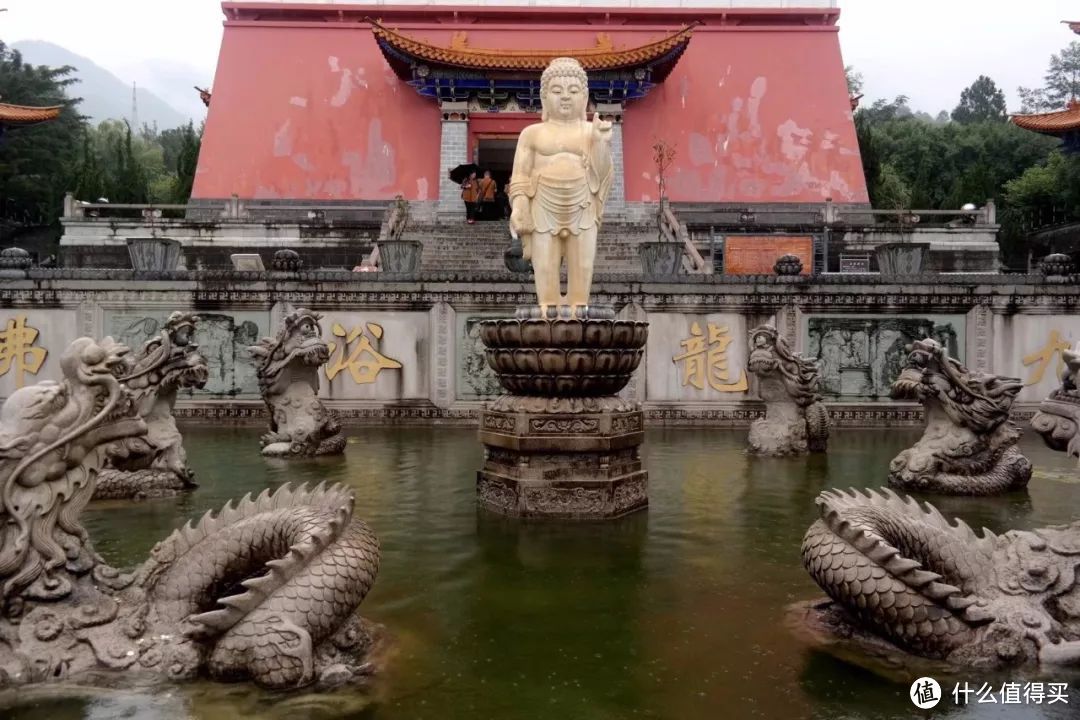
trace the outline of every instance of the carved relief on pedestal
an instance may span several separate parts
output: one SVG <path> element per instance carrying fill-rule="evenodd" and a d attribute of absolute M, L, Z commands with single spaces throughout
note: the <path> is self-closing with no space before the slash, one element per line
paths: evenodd
<path fill-rule="evenodd" d="M 488 479 L 479 479 L 477 486 L 478 502 L 482 505 L 504 514 L 513 514 L 516 509 L 518 501 L 515 491 L 500 481 Z"/>
<path fill-rule="evenodd" d="M 523 490 L 525 506 L 527 510 L 536 515 L 551 516 L 591 515 L 599 516 L 607 512 L 607 497 L 610 491 L 605 488 L 588 489 L 581 487 L 562 487 L 554 486 L 532 487 L 525 486 Z"/>
<path fill-rule="evenodd" d="M 619 484 L 615 487 L 614 494 L 613 503 L 616 508 L 624 511 L 629 509 L 647 504 L 648 499 L 647 490 L 647 484 L 644 480 L 634 479 Z"/>

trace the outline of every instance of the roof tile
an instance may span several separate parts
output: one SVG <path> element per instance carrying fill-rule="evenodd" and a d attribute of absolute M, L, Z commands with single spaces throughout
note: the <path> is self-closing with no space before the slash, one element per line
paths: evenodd
<path fill-rule="evenodd" d="M 1080 101 L 1073 99 L 1065 110 L 1046 113 L 1022 115 L 1014 115 L 1012 119 L 1013 123 L 1022 128 L 1033 131 L 1048 134 L 1057 134 L 1080 129 Z"/>
<path fill-rule="evenodd" d="M 468 47 L 464 34 L 456 34 L 447 48 L 412 38 L 384 26 L 368 18 L 377 39 L 408 55 L 433 63 L 464 68 L 495 70 L 541 71 L 556 57 L 575 57 L 586 71 L 609 70 L 637 66 L 660 58 L 688 42 L 696 23 L 683 28 L 656 41 L 632 48 L 616 49 L 608 35 L 598 34 L 596 47 L 582 49 L 536 50 L 489 49 Z"/>
<path fill-rule="evenodd" d="M 0 103 L 0 123 L 11 124 L 29 124 L 47 121 L 57 118 L 63 106 L 34 107 Z"/>

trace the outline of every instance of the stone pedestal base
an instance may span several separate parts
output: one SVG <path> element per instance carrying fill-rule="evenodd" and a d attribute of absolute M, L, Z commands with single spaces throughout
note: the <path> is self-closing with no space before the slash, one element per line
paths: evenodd
<path fill-rule="evenodd" d="M 638 450 L 643 440 L 643 413 L 638 409 L 600 409 L 595 412 L 556 413 L 546 412 L 484 410 L 481 416 L 480 438 L 485 447 L 485 462 L 477 477 L 478 503 L 491 511 L 514 517 L 584 520 L 615 518 L 647 507 L 647 472 L 642 469 Z"/>

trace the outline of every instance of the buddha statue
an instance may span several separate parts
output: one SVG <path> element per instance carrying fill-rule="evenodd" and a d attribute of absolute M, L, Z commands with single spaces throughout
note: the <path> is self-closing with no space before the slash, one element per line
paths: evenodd
<path fill-rule="evenodd" d="M 590 122 L 587 118 L 588 86 L 587 77 L 579 62 L 572 58 L 555 58 L 546 68 L 541 77 L 542 120 L 525 128 L 518 138 L 509 192 L 511 208 L 510 228 L 522 241 L 523 257 L 532 261 L 541 317 L 548 317 L 549 308 L 569 307 L 572 315 L 587 312 L 594 265 L 598 233 L 603 213 L 603 207 L 613 180 L 613 168 L 610 146 L 613 123 L 595 118 Z M 567 266 L 567 293 L 561 294 L 560 273 L 564 258 Z"/>

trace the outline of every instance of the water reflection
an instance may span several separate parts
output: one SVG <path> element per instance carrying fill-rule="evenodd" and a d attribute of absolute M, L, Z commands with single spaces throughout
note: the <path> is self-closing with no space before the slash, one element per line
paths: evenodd
<path fill-rule="evenodd" d="M 896 719 L 913 717 L 906 686 L 807 648 L 784 625 L 785 607 L 822 594 L 802 568 L 798 551 L 804 531 L 817 516 L 813 498 L 826 487 L 881 487 L 890 459 L 918 437 L 918 431 L 835 431 L 828 455 L 776 460 L 745 455 L 745 431 L 681 430 L 648 432 L 643 457 L 650 474 L 650 510 L 611 523 L 523 523 L 480 512 L 475 507 L 475 474 L 483 455 L 473 429 L 354 429 L 345 456 L 292 463 L 264 459 L 258 453 L 258 429 L 186 429 L 190 459 L 203 486 L 187 498 L 93 507 L 86 521 L 97 548 L 111 563 L 129 567 L 172 528 L 239 495 L 294 482 L 341 481 L 355 489 L 358 513 L 380 536 L 383 552 L 380 576 L 363 607 L 365 616 L 384 625 L 394 637 L 394 657 L 373 691 L 282 696 L 239 685 L 196 684 L 132 693 L 93 692 L 66 698 L 55 688 L 0 697 L 0 716 L 27 719 L 262 717 L 276 719 L 375 718 L 379 720 L 476 718 L 608 720 L 636 717 L 686 719 L 723 717 Z M 1067 522 L 1080 506 L 1080 475 L 1074 462 L 1026 437 L 1022 447 L 1038 469 L 1028 492 L 1002 498 L 933 499 L 943 512 L 995 531 Z M 1003 717 L 987 707 L 940 711 L 935 717 L 967 718 Z M 1034 718 L 1057 719 L 1044 708 Z"/>

